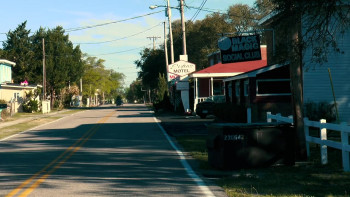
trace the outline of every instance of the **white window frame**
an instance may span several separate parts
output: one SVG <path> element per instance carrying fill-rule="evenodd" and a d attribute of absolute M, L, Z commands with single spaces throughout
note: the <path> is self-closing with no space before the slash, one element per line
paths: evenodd
<path fill-rule="evenodd" d="M 274 82 L 285 81 L 289 81 L 290 83 L 290 79 L 260 79 L 256 80 L 256 96 L 288 96 L 292 94 L 290 93 L 279 93 L 263 94 L 259 94 L 258 91 L 259 93 L 258 88 L 259 88 L 258 83 L 261 82 L 268 82 L 272 81 Z"/>

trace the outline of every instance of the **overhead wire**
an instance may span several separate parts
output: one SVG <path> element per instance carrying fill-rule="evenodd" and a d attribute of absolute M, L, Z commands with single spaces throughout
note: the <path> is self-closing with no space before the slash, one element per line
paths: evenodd
<path fill-rule="evenodd" d="M 93 25 L 85 26 L 81 27 L 71 28 L 66 29 L 66 32 L 81 31 L 79 30 L 89 29 L 97 27 L 99 27 L 112 24 L 123 22 L 135 19 L 140 18 L 151 15 L 158 13 L 163 12 L 162 10 L 160 11 L 153 12 L 146 14 L 133 17 L 120 20 L 104 23 Z"/>
<path fill-rule="evenodd" d="M 208 0 L 203 0 L 199 8 L 200 9 L 197 9 L 196 13 L 194 15 L 190 20 L 194 22 L 195 19 L 203 8 L 207 1 Z"/>
<path fill-rule="evenodd" d="M 72 44 L 101 44 L 113 42 L 126 39 L 140 34 L 144 33 L 161 25 L 162 24 L 164 23 L 160 23 L 150 28 L 145 30 L 131 35 L 116 39 L 112 40 L 97 42 L 75 42 Z"/>

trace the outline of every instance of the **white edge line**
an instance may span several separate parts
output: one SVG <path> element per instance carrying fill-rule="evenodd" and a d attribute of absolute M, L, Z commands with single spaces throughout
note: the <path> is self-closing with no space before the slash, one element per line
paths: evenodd
<path fill-rule="evenodd" d="M 196 174 L 188 163 L 184 155 L 173 142 L 160 123 L 160 120 L 155 117 L 153 117 L 155 121 L 170 144 L 180 157 L 180 160 L 187 173 L 196 183 L 200 188 L 205 195 L 207 197 L 216 197 L 200 177 Z"/>
<path fill-rule="evenodd" d="M 85 110 L 80 112 L 79 112 L 71 114 L 72 115 L 62 117 L 58 119 L 51 122 L 50 122 L 40 125 L 37 126 L 21 132 L 15 134 L 2 139 L 0 139 L 0 142 L 6 141 L 21 134 L 31 131 L 33 131 L 38 128 L 42 126 L 48 125 L 48 124 L 56 122 L 67 117 L 73 116 L 73 115 L 81 113 L 85 111 L 89 111 L 90 110 Z"/>

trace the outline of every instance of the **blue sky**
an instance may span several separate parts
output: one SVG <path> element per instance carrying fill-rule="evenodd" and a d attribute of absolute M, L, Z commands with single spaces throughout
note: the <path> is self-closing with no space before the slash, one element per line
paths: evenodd
<path fill-rule="evenodd" d="M 161 23 L 166 19 L 162 8 L 158 8 L 154 10 L 149 9 L 149 5 L 166 5 L 166 0 L 98 0 L 27 0 L 4 0 L 1 2 L 0 21 L 0 33 L 7 33 L 9 30 L 13 30 L 22 22 L 27 21 L 27 29 L 31 29 L 33 33 L 41 27 L 48 28 L 53 28 L 59 25 L 64 27 L 66 30 L 78 27 L 106 23 L 135 17 L 158 11 L 163 12 L 136 19 L 127 21 L 84 30 L 69 32 L 70 40 L 75 44 L 81 43 L 81 50 L 85 53 L 106 60 L 105 66 L 110 69 L 126 74 L 125 86 L 128 86 L 131 82 L 137 78 L 137 71 L 134 61 L 140 58 L 139 54 L 143 47 L 152 47 L 152 41 L 146 38 L 150 36 L 157 36 L 162 37 L 157 40 L 157 46 L 162 43 L 164 39 L 163 26 Z M 252 6 L 255 0 L 207 0 L 204 8 L 212 9 L 224 12 L 233 4 L 244 3 Z M 188 6 L 199 7 L 203 0 L 184 0 Z M 185 16 L 186 20 L 191 19 L 196 11 L 196 9 L 185 9 Z M 172 10 L 172 20 L 180 19 L 180 15 L 178 10 Z M 208 12 L 202 11 L 196 19 L 203 19 Z M 121 40 L 100 44 L 83 44 L 115 40 L 119 39 Z M 178 0 L 170 0 L 170 6 L 178 6 Z M 0 41 L 6 40 L 6 34 L 0 34 Z"/>

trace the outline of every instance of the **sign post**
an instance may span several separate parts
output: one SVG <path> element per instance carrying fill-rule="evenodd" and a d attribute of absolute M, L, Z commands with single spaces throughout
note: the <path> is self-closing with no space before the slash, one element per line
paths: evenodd
<path fill-rule="evenodd" d="M 196 70 L 196 65 L 192 63 L 188 62 L 184 60 L 181 60 L 169 65 L 168 74 L 168 81 L 176 80 L 180 80 L 176 82 L 176 89 L 181 91 L 181 97 L 185 113 L 186 112 L 190 112 L 189 101 L 189 88 L 188 75 Z"/>
<path fill-rule="evenodd" d="M 196 69 L 196 68 L 195 64 L 185 61 L 178 61 L 174 63 L 169 65 L 168 74 L 168 81 L 169 81 L 186 76 L 190 73 L 194 72 Z"/>

